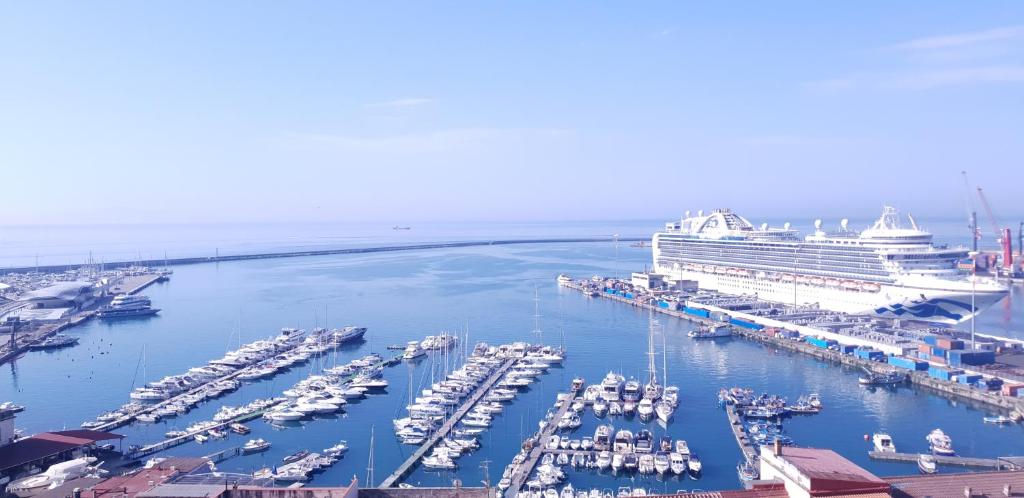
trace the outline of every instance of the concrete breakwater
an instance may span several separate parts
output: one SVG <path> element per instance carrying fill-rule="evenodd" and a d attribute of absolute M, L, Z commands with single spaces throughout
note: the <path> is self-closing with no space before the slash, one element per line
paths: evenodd
<path fill-rule="evenodd" d="M 162 259 L 155 259 L 107 262 L 103 266 L 110 268 L 137 266 L 159 267 L 163 266 L 278 258 L 312 256 L 424 250 L 428 249 L 457 248 L 481 246 L 527 244 L 568 243 L 611 242 L 615 241 L 626 242 L 648 241 L 650 238 L 626 237 L 619 238 L 607 237 L 582 237 L 580 238 L 543 238 L 465 241 L 367 247 L 256 253 L 232 255 L 220 255 Z M 61 272 L 86 266 L 85 264 L 66 264 L 58 265 L 16 267 L 0 268 L 0 270 L 7 272 Z"/>

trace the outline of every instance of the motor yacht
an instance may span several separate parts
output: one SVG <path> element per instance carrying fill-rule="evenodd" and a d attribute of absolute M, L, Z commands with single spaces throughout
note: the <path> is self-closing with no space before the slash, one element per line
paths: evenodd
<path fill-rule="evenodd" d="M 686 461 L 681 454 L 673 451 L 670 455 L 670 467 L 673 473 L 680 475 L 684 474 L 687 470 L 687 466 Z"/>
<path fill-rule="evenodd" d="M 948 456 L 955 455 L 955 451 L 953 450 L 951 438 L 940 429 L 935 429 L 925 437 L 930 445 L 930 449 L 934 454 Z"/>
<path fill-rule="evenodd" d="M 250 454 L 262 452 L 268 450 L 271 446 L 270 442 L 260 438 L 250 440 L 242 446 L 241 450 L 243 454 Z"/>
<path fill-rule="evenodd" d="M 896 453 L 896 448 L 890 435 L 886 433 L 878 432 L 873 434 L 872 441 L 875 451 L 886 453 Z"/>

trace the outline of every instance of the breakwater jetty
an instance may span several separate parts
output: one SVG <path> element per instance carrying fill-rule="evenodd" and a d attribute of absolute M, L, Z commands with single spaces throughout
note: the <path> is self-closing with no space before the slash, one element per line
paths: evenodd
<path fill-rule="evenodd" d="M 228 255 L 220 255 L 218 251 L 215 255 L 209 256 L 106 262 L 103 266 L 110 268 L 141 266 L 151 267 L 251 260 L 296 257 L 407 251 L 485 246 L 531 244 L 611 242 L 630 242 L 645 241 L 649 238 L 631 237 L 623 237 L 615 238 L 607 236 L 603 237 L 508 239 L 428 243 L 314 250 L 304 250 Z M 86 266 L 85 264 L 64 264 L 56 265 L 0 268 L 3 272 L 61 272 Z"/>

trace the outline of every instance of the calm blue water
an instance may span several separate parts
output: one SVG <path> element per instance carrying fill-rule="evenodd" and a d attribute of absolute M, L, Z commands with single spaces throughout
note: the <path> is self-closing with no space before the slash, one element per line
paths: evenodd
<path fill-rule="evenodd" d="M 470 341 L 506 342 L 531 339 L 534 286 L 541 294 L 541 324 L 546 342 L 564 341 L 570 353 L 562 369 L 554 369 L 503 413 L 483 439 L 483 449 L 459 460 L 458 476 L 469 486 L 484 478 L 481 463 L 488 459 L 493 482 L 516 452 L 523 434 L 534 431 L 537 421 L 576 374 L 596 383 L 610 368 L 638 376 L 645 368 L 647 317 L 641 312 L 610 301 L 589 299 L 554 285 L 557 273 L 620 275 L 649 263 L 650 250 L 590 243 L 582 244 L 485 247 L 403 253 L 351 255 L 249 261 L 176 267 L 171 281 L 145 291 L 163 311 L 154 319 L 109 323 L 91 322 L 70 332 L 82 339 L 79 347 L 51 353 L 33 353 L 3 368 L 0 397 L 28 406 L 17 422 L 27 433 L 71 427 L 125 401 L 133 384 L 180 372 L 219 356 L 238 343 L 273 335 L 282 326 L 312 327 L 323 323 L 325 306 L 329 325 L 360 324 L 370 328 L 365 343 L 338 353 L 338 363 L 443 330 L 470 329 Z M 959 453 L 972 456 L 994 456 L 1021 453 L 1024 428 L 983 425 L 984 412 L 913 389 L 867 391 L 857 386 L 857 375 L 801 356 L 775 352 L 745 341 L 694 342 L 684 336 L 688 324 L 662 317 L 669 360 L 669 380 L 682 388 L 682 404 L 674 422 L 666 427 L 652 426 L 653 433 L 685 438 L 702 457 L 706 468 L 700 482 L 647 479 L 647 486 L 665 490 L 734 488 L 738 485 L 734 467 L 740 456 L 715 398 L 720 387 L 742 385 L 795 398 L 804 393 L 819 392 L 828 408 L 820 415 L 793 419 L 785 427 L 800 445 L 832 448 L 879 475 L 915 473 L 915 466 L 869 462 L 863 435 L 881 429 L 889 431 L 902 451 L 924 451 L 924 434 L 938 426 L 950 434 Z M 294 428 L 276 429 L 260 421 L 250 422 L 254 434 L 202 445 L 190 443 L 170 450 L 169 455 L 205 455 L 258 436 L 272 441 L 273 449 L 262 455 L 233 458 L 220 464 L 222 470 L 246 472 L 279 462 L 282 456 L 304 448 L 319 450 L 345 438 L 353 448 L 343 460 L 314 480 L 314 484 L 344 484 L 354 475 L 365 477 L 371 427 L 375 427 L 375 469 L 378 482 L 413 450 L 394 440 L 390 420 L 402 414 L 410 384 L 419 387 L 430 360 L 388 368 L 389 392 L 351 405 L 343 416 L 305 422 Z M 211 417 L 219 406 L 275 395 L 310 373 L 310 365 L 246 387 L 170 422 L 121 428 L 131 444 L 158 441 L 166 430 Z M 629 483 L 584 471 L 571 477 L 577 486 L 611 488 Z M 406 481 L 416 484 L 449 484 L 453 475 L 416 471 Z M 576 438 L 591 434 L 599 421 L 589 412 Z M 639 423 L 616 420 L 613 425 L 639 428 Z M 144 369 L 138 366 L 143 347 L 148 351 Z"/>

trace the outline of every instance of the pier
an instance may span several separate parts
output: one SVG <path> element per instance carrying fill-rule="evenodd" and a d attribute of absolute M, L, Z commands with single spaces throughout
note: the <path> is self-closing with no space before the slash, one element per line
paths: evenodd
<path fill-rule="evenodd" d="M 1021 457 L 1001 457 L 996 459 L 976 458 L 956 456 L 950 456 L 932 455 L 938 465 L 958 466 L 974 468 L 980 468 L 996 470 L 1017 470 L 1024 467 L 1022 467 Z M 900 453 L 871 451 L 868 456 L 874 460 L 893 462 L 917 463 L 920 455 L 915 453 Z"/>
<path fill-rule="evenodd" d="M 144 289 L 157 282 L 165 281 L 169 278 L 163 273 L 147 273 L 140 275 L 130 275 L 122 277 L 121 281 L 109 288 L 109 293 L 114 294 L 126 294 L 133 295 L 139 293 Z"/>
<path fill-rule="evenodd" d="M 449 434 L 454 427 L 472 407 L 476 405 L 511 367 L 517 363 L 519 359 L 508 359 L 474 391 L 470 398 L 463 403 L 444 423 L 438 430 L 434 431 L 428 439 L 422 444 L 392 473 L 380 484 L 379 488 L 389 488 L 395 486 L 439 441 Z"/>
<path fill-rule="evenodd" d="M 728 403 L 725 408 L 730 426 L 731 430 L 742 453 L 744 458 L 747 462 L 756 463 L 758 458 L 757 450 L 751 443 L 747 436 L 741 416 L 734 405 Z"/>
<path fill-rule="evenodd" d="M 505 496 L 514 497 L 518 495 L 525 483 L 544 454 L 550 451 L 553 452 L 558 450 L 547 450 L 546 445 L 550 437 L 557 429 L 557 423 L 569 409 L 574 401 L 575 392 L 564 397 L 553 416 L 546 419 L 546 424 L 538 431 L 534 445 L 530 450 L 524 462 L 516 468 L 516 472 L 510 477 L 511 483 L 507 491 L 512 493 Z"/>

